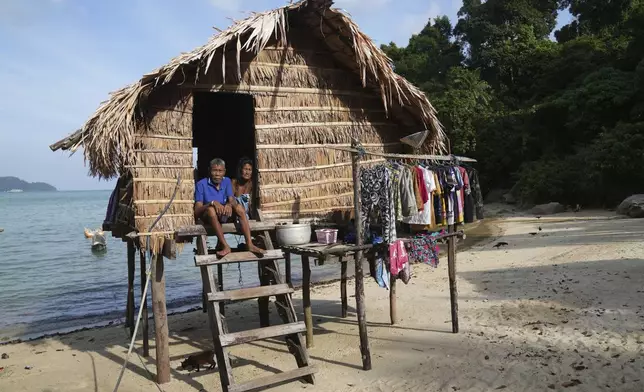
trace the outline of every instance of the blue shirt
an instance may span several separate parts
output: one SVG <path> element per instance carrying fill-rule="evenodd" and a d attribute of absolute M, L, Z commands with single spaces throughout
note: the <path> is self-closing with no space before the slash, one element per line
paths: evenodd
<path fill-rule="evenodd" d="M 229 197 L 233 197 L 233 187 L 230 178 L 224 177 L 219 185 L 219 189 L 218 190 L 210 178 L 205 178 L 197 182 L 195 189 L 195 202 L 201 202 L 208 205 L 211 201 L 215 201 L 223 205 L 227 203 Z"/>

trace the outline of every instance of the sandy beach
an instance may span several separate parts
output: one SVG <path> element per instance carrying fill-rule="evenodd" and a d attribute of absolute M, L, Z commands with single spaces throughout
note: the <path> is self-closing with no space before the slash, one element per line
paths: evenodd
<path fill-rule="evenodd" d="M 451 334 L 446 258 L 442 259 L 437 270 L 425 265 L 413 265 L 413 278 L 408 285 L 398 284 L 399 325 L 389 326 L 388 293 L 371 279 L 366 279 L 367 315 L 373 365 L 372 371 L 362 371 L 353 295 L 349 300 L 350 311 L 348 319 L 340 319 L 339 282 L 314 287 L 312 294 L 315 327 L 314 346 L 309 353 L 318 370 L 315 386 L 296 382 L 274 388 L 279 391 L 495 391 L 644 391 L 644 220 L 619 219 L 613 212 L 587 211 L 537 218 L 508 211 L 486 222 L 497 234 L 457 254 L 461 333 Z M 0 391 L 113 391 L 129 342 L 122 325 L 0 347 L 9 358 L 0 360 Z M 157 388 L 153 382 L 154 359 L 133 355 L 119 391 L 220 391 L 217 369 L 191 373 L 178 369 L 184 356 L 212 348 L 205 314 L 200 311 L 170 316 L 172 382 Z M 296 366 L 285 345 L 277 339 L 239 346 L 232 349 L 235 380 L 239 382 Z M 227 311 L 231 331 L 258 327 L 256 302 L 228 305 Z M 301 311 L 301 292 L 294 296 L 297 309 Z M 271 305 L 273 323 L 279 323 L 275 307 Z M 508 246 L 493 248 L 498 241 L 508 242 Z M 355 291 L 351 281 L 348 290 Z"/>

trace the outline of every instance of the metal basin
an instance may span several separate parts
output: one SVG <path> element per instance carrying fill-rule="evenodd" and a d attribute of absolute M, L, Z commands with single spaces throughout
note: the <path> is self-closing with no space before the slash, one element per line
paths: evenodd
<path fill-rule="evenodd" d="M 311 240 L 311 228 L 310 224 L 286 224 L 276 226 L 276 235 L 277 241 L 280 246 L 290 246 L 308 244 Z"/>

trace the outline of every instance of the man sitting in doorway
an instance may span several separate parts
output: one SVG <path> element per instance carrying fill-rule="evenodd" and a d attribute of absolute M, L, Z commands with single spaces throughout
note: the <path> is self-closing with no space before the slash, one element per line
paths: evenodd
<path fill-rule="evenodd" d="M 218 239 L 218 247 L 217 256 L 223 257 L 230 253 L 231 249 L 225 239 L 222 227 L 222 223 L 226 223 L 234 217 L 239 220 L 248 250 L 258 255 L 264 254 L 266 252 L 253 244 L 251 237 L 250 225 L 243 206 L 237 203 L 233 193 L 233 187 L 230 178 L 225 177 L 226 168 L 225 163 L 222 159 L 216 158 L 210 162 L 210 177 L 200 180 L 195 187 L 195 202 L 194 211 L 195 217 L 212 226 Z"/>

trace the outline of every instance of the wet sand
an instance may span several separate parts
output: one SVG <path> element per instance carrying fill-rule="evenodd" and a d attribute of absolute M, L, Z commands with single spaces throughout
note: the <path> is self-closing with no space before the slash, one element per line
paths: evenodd
<path fill-rule="evenodd" d="M 457 258 L 461 334 L 451 334 L 446 261 L 443 257 L 437 270 L 425 265 L 414 265 L 411 283 L 398 286 L 399 325 L 389 326 L 388 293 L 369 278 L 365 285 L 373 370 L 362 372 L 353 297 L 349 299 L 349 318 L 340 319 L 339 283 L 316 286 L 312 291 L 315 334 L 310 356 L 319 369 L 315 386 L 295 382 L 274 388 L 279 391 L 457 391 L 644 391 L 644 220 L 617 219 L 612 213 L 599 211 L 537 218 L 509 212 L 469 230 Z M 111 327 L 0 347 L 0 353 L 8 353 L 9 359 L 0 359 L 0 391 L 112 391 L 129 342 L 123 327 Z M 217 369 L 191 373 L 177 369 L 183 357 L 212 347 L 205 315 L 201 311 L 170 316 L 172 382 L 161 386 L 161 391 L 220 391 Z M 280 340 L 259 341 L 233 348 L 233 373 L 237 382 L 295 367 L 295 362 Z M 154 359 L 133 356 L 119 391 L 153 391 Z M 227 313 L 232 331 L 258 327 L 256 302 L 228 305 Z M 294 295 L 296 309 L 301 310 L 301 292 Z M 270 305 L 273 324 L 279 322 L 274 305 Z M 497 241 L 508 242 L 508 246 L 493 248 Z M 351 280 L 348 292 L 355 291 Z"/>

